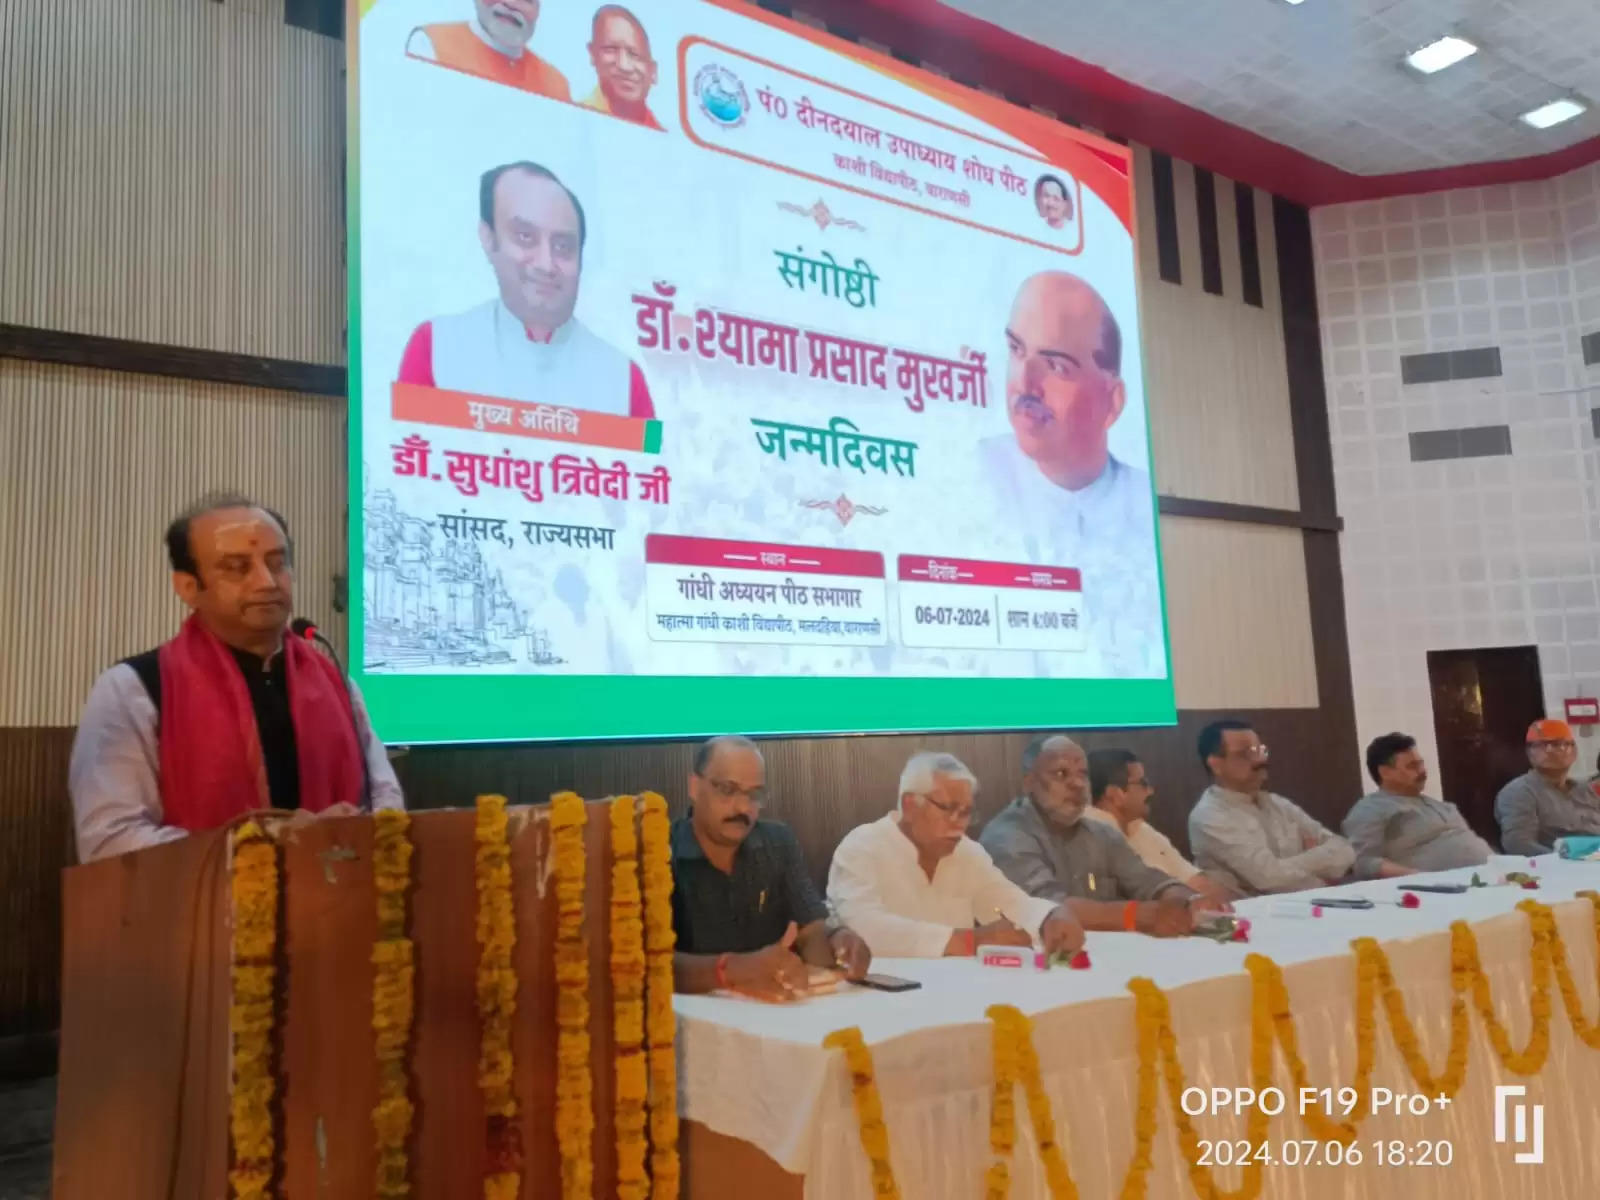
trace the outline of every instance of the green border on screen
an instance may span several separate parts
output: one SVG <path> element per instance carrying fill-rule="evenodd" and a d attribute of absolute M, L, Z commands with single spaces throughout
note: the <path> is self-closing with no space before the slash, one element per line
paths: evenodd
<path fill-rule="evenodd" d="M 349 621 L 347 658 L 380 739 L 389 744 L 484 743 L 704 737 L 731 730 L 754 735 L 978 732 L 1007 730 L 1171 726 L 1177 723 L 1158 518 L 1155 524 L 1156 565 L 1168 677 L 1132 680 L 965 677 L 751 676 L 621 676 L 504 674 L 371 674 L 364 670 L 364 623 L 359 62 L 361 0 L 348 0 L 346 15 L 347 72 L 346 195 L 348 298 L 348 418 L 347 422 Z M 1153 462 L 1148 435 L 1145 450 L 1155 506 Z"/>
<path fill-rule="evenodd" d="M 747 734 L 799 735 L 979 731 L 1042 728 L 1125 727 L 1175 724 L 1176 717 L 1170 680 L 1094 680 L 872 677 L 579 676 L 362 674 L 360 682 L 373 722 L 385 741 L 402 744 L 702 737 L 732 730 Z"/>

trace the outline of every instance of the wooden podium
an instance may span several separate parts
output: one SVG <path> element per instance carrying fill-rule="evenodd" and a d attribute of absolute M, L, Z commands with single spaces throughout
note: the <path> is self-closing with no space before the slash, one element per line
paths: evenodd
<path fill-rule="evenodd" d="M 220 1200 L 229 1193 L 229 904 L 228 835 L 220 830 L 65 872 L 63 1004 L 53 1195 L 58 1200 Z M 378 1096 L 370 959 L 376 930 L 371 818 L 356 817 L 278 828 L 282 898 L 278 929 L 277 1195 L 295 1200 L 371 1197 L 374 1190 L 375 1142 L 372 1112 Z M 440 811 L 414 815 L 410 930 L 416 962 L 411 1078 L 416 1110 L 410 1147 L 412 1195 L 427 1200 L 467 1200 L 482 1194 L 486 1128 L 477 1078 L 479 1031 L 475 992 L 474 812 Z M 518 986 L 513 1052 L 525 1168 L 520 1196 L 528 1200 L 561 1196 L 554 1124 L 556 1037 L 552 944 L 556 921 L 548 808 L 512 809 L 510 833 Z M 591 802 L 585 835 L 592 1045 L 594 1197 L 614 1197 L 616 1169 L 611 1116 L 614 1083 L 607 909 L 610 887 L 607 804 Z"/>

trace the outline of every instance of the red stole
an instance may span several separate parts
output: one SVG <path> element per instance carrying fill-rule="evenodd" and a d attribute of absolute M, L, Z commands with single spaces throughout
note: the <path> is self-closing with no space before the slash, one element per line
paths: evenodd
<path fill-rule="evenodd" d="M 162 701 L 159 732 L 160 776 L 164 823 L 194 832 L 219 827 L 242 814 L 271 807 L 261 746 L 248 688 L 231 650 L 191 615 L 177 636 L 159 648 Z M 353 704 L 338 667 L 301 639 L 286 638 L 283 648 L 299 770 L 300 808 L 315 813 L 341 802 L 360 805 L 364 801 L 365 777 L 363 753 L 355 733 Z"/>

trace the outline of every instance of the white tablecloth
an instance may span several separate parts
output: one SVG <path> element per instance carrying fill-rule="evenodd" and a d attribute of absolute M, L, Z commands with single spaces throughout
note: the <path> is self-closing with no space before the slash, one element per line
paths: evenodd
<path fill-rule="evenodd" d="M 1472 921 L 1498 1009 L 1520 1049 L 1529 1024 L 1529 925 L 1514 905 L 1530 897 L 1555 906 L 1571 969 L 1590 1015 L 1596 1012 L 1595 934 L 1589 901 L 1571 899 L 1578 890 L 1600 887 L 1600 865 L 1548 859 L 1496 858 L 1478 872 L 1487 879 L 1518 868 L 1541 876 L 1539 891 L 1497 886 L 1454 896 L 1423 894 L 1418 909 L 1399 908 L 1398 880 L 1355 884 L 1316 895 L 1365 895 L 1381 903 L 1368 911 L 1325 910 L 1322 919 L 1273 915 L 1286 906 L 1309 912 L 1309 904 L 1284 898 L 1256 898 L 1238 907 L 1253 923 L 1249 945 L 1091 932 L 1089 970 L 1002 970 L 967 960 L 878 960 L 873 969 L 922 981 L 921 990 L 893 995 L 855 988 L 781 1008 L 723 996 L 678 996 L 681 1114 L 720 1133 L 752 1143 L 790 1172 L 806 1176 L 806 1195 L 817 1200 L 870 1200 L 872 1193 L 842 1054 L 820 1048 L 828 1032 L 857 1025 L 873 1051 L 898 1184 L 907 1200 L 983 1195 L 992 1082 L 990 1004 L 1011 1003 L 1033 1017 L 1042 1073 L 1071 1172 L 1084 1198 L 1117 1196 L 1132 1152 L 1137 1083 L 1134 1003 L 1125 986 L 1131 977 L 1147 976 L 1167 992 L 1187 1081 L 1198 1087 L 1249 1086 L 1250 981 L 1242 965 L 1248 953 L 1266 954 L 1284 967 L 1301 1049 L 1313 1086 L 1339 1088 L 1353 1080 L 1355 967 L 1349 940 L 1372 935 L 1383 943 L 1434 1072 L 1445 1066 L 1450 1006 L 1450 922 Z M 1541 1075 L 1521 1080 L 1502 1071 L 1475 1012 L 1467 1082 L 1456 1102 L 1421 1115 L 1373 1114 L 1361 1125 L 1362 1166 L 1269 1167 L 1262 1195 L 1300 1200 L 1385 1198 L 1401 1187 L 1407 1200 L 1474 1200 L 1478 1197 L 1596 1200 L 1600 1195 L 1600 1055 L 1575 1039 L 1552 982 L 1551 1056 Z M 1521 1082 L 1544 1108 L 1545 1164 L 1515 1164 L 1513 1147 L 1492 1140 L 1495 1084 Z M 1192 1195 L 1163 1088 L 1148 1195 L 1157 1199 Z M 1012 1195 L 1021 1200 L 1049 1196 L 1019 1087 L 1017 1147 L 1012 1159 Z M 1379 1166 L 1372 1141 L 1451 1142 L 1452 1166 Z M 1416 1091 L 1392 1042 L 1380 1003 L 1376 1085 L 1407 1095 Z M 1291 1106 L 1269 1126 L 1274 1141 L 1312 1138 L 1294 1112 L 1294 1093 L 1280 1056 L 1275 1079 Z M 1244 1115 L 1196 1116 L 1201 1138 L 1243 1139 Z M 1412 882 L 1466 881 L 1471 870 L 1418 877 Z M 1238 1168 L 1218 1171 L 1221 1185 L 1238 1186 Z"/>

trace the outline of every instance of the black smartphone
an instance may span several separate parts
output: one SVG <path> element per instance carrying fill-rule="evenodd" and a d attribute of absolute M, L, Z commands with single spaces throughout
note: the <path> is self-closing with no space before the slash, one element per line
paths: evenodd
<path fill-rule="evenodd" d="M 1312 897 L 1309 902 L 1314 906 L 1328 908 L 1362 910 L 1371 909 L 1375 907 L 1374 901 L 1364 898 L 1318 898 Z"/>
<path fill-rule="evenodd" d="M 1444 894 L 1462 894 L 1469 890 L 1468 885 L 1456 883 L 1442 883 L 1440 884 L 1405 884 L 1399 885 L 1399 890 Z"/>
<path fill-rule="evenodd" d="M 851 981 L 861 986 L 892 993 L 919 989 L 922 985 L 920 982 L 884 974 L 876 974 L 868 973 L 858 980 Z"/>

